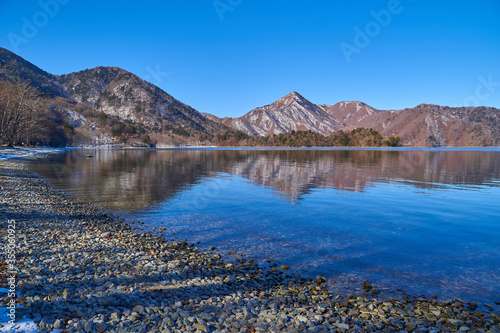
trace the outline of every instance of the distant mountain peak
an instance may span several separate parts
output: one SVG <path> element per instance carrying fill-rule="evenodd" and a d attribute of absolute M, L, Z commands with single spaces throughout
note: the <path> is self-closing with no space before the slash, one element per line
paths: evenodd
<path fill-rule="evenodd" d="M 302 100 L 306 100 L 307 102 L 307 99 L 302 96 L 302 95 L 297 92 L 294 91 L 290 93 L 282 98 L 283 99 L 287 99 Z"/>
<path fill-rule="evenodd" d="M 307 131 L 309 130 L 324 134 L 328 134 L 337 130 L 337 123 L 331 119 L 324 109 L 312 103 L 301 95 L 294 91 L 271 104 L 254 109 L 243 116 L 238 118 L 224 120 L 223 124 L 251 135 L 263 136 L 284 133 L 294 131 Z"/>
<path fill-rule="evenodd" d="M 286 97 L 293 97 L 291 98 L 295 97 L 303 99 L 305 99 L 301 94 L 295 91 L 292 92 L 285 96 Z"/>
<path fill-rule="evenodd" d="M 315 105 L 312 103 L 300 94 L 299 93 L 295 91 L 283 97 L 277 101 L 270 105 L 277 109 L 280 109 L 284 107 L 288 107 L 293 104 L 296 104 L 307 107 L 312 107 Z"/>

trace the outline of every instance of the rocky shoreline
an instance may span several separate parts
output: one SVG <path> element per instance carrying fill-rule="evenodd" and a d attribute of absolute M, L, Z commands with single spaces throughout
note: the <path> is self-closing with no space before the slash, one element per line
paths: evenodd
<path fill-rule="evenodd" d="M 408 297 L 383 299 L 378 290 L 366 282 L 362 293 L 346 295 L 335 294 L 326 287 L 325 278 L 319 277 L 314 281 L 288 274 L 278 267 L 262 267 L 252 260 L 236 259 L 210 251 L 203 251 L 185 242 L 170 242 L 149 233 L 137 233 L 124 221 L 86 205 L 74 202 L 28 170 L 21 160 L 0 161 L 0 217 L 2 244 L 6 244 L 8 220 L 15 220 L 16 224 L 17 319 L 24 317 L 34 321 L 41 332 L 164 332 L 437 332 L 500 332 L 499 323 L 500 315 L 495 307 L 483 307 L 457 299 L 450 301 Z M 0 259 L 0 288 L 7 288 L 6 252 L 3 247 Z M 0 293 L 1 307 L 6 307 L 9 301 L 5 294 Z"/>

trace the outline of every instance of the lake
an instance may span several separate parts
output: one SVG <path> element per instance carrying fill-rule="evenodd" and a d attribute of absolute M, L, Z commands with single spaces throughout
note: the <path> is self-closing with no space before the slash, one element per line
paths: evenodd
<path fill-rule="evenodd" d="M 203 249 L 215 248 L 232 259 L 228 252 L 237 252 L 236 258 L 252 258 L 263 264 L 290 265 L 291 271 L 309 277 L 323 275 L 332 280 L 330 287 L 346 292 L 364 280 L 381 287 L 387 295 L 399 288 L 413 295 L 438 296 L 446 298 L 458 297 L 480 302 L 500 301 L 500 149 L 401 150 L 381 149 L 288 149 L 202 149 L 198 150 L 100 149 L 75 149 L 51 158 L 32 162 L 30 168 L 60 189 L 74 195 L 77 200 L 105 208 L 130 221 L 139 221 L 141 229 L 160 233 L 168 240 L 186 240 Z"/>

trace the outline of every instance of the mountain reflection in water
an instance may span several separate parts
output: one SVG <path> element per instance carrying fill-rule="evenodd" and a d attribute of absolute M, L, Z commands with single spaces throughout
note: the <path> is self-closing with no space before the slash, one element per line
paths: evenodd
<path fill-rule="evenodd" d="M 139 221 L 143 229 L 156 232 L 162 227 L 162 236 L 169 240 L 185 239 L 204 248 L 215 246 L 220 253 L 237 252 L 262 263 L 270 257 L 310 277 L 321 274 L 327 277 L 361 281 L 367 279 L 380 286 L 398 287 L 415 294 L 428 293 L 447 297 L 458 296 L 483 302 L 495 302 L 500 292 L 500 150 L 332 150 L 310 149 L 275 150 L 110 150 L 104 149 L 84 150 L 76 149 L 51 159 L 34 161 L 29 168 L 45 177 L 57 187 L 74 195 L 78 200 L 100 206 L 126 217 L 128 221 Z"/>
<path fill-rule="evenodd" d="M 270 188 L 291 203 L 297 203 L 314 188 L 331 188 L 343 191 L 363 191 L 374 182 L 400 182 L 424 189 L 445 187 L 449 185 L 469 186 L 494 185 L 500 172 L 500 151 L 444 151 L 414 150 L 407 151 L 377 150 L 124 150 L 96 149 L 92 150 L 74 150 L 50 160 L 37 161 L 31 168 L 56 184 L 64 183 L 64 188 L 74 193 L 81 194 L 80 200 L 96 203 L 115 211 L 128 211 L 141 210 L 165 201 L 204 178 L 223 173 L 244 177 L 257 185 Z M 90 159 L 84 157 L 89 154 L 95 157 Z"/>

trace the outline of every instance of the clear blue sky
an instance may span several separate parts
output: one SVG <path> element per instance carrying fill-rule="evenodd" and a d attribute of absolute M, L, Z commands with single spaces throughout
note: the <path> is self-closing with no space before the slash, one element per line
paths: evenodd
<path fill-rule="evenodd" d="M 178 99 L 202 112 L 209 112 L 219 116 L 240 116 L 256 107 L 268 104 L 293 91 L 299 92 L 314 103 L 331 104 L 346 100 L 360 100 L 380 109 L 399 109 L 425 103 L 456 106 L 477 104 L 500 107 L 500 0 L 439 0 L 390 0 L 323 1 L 273 0 L 223 0 L 145 1 L 47 0 L 37 1 L 1 0 L 0 5 L 0 45 L 12 51 L 45 70 L 55 74 L 63 74 L 103 65 L 121 67 L 153 82 Z M 372 13 L 380 13 L 379 24 Z M 32 23 L 37 31 L 28 29 Z"/>

